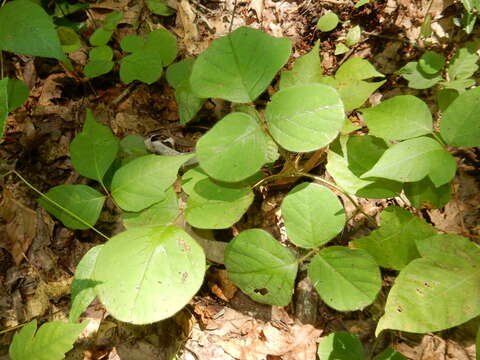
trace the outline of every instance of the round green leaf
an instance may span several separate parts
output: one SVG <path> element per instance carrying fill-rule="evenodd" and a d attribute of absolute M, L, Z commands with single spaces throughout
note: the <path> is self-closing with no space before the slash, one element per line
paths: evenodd
<path fill-rule="evenodd" d="M 178 204 L 178 199 L 176 193 L 171 186 L 165 193 L 165 198 L 159 202 L 146 209 L 141 212 L 127 212 L 122 215 L 124 226 L 128 229 L 136 227 L 166 225 L 171 223 L 176 219 L 180 212 Z"/>
<path fill-rule="evenodd" d="M 268 127 L 272 136 L 281 146 L 290 151 L 299 152 L 307 152 L 319 149 L 327 145 L 335 139 L 342 127 L 345 117 L 343 105 L 337 92 L 331 87 L 321 84 L 309 84 L 290 87 L 276 93 L 272 98 L 266 109 L 266 119 Z"/>
<path fill-rule="evenodd" d="M 384 316 L 379 321 L 376 331 L 377 336 L 383 329 L 392 329 L 416 333 L 425 333 L 438 331 L 459 325 L 479 315 L 480 311 L 480 299 L 478 295 L 480 291 L 480 247 L 468 239 L 455 235 L 438 235 L 417 241 L 417 246 L 423 258 L 413 260 L 401 271 L 388 295 Z"/>
<path fill-rule="evenodd" d="M 189 84 L 189 78 L 192 71 L 193 65 L 193 59 L 185 59 L 181 61 L 175 63 L 169 66 L 166 72 L 166 78 L 169 85 L 176 89 L 182 85 L 183 83 L 188 82 Z"/>
<path fill-rule="evenodd" d="M 89 59 L 94 60 L 105 60 L 107 61 L 112 59 L 113 55 L 113 51 L 110 47 L 106 45 L 102 45 L 91 49 L 89 53 Z"/>
<path fill-rule="evenodd" d="M 387 140 L 403 140 L 428 134 L 432 132 L 432 116 L 428 107 L 423 101 L 416 97 L 411 95 L 400 95 L 389 99 L 373 107 L 360 110 L 363 115 L 371 134 Z"/>
<path fill-rule="evenodd" d="M 162 62 L 156 50 L 147 50 L 143 49 L 123 58 L 120 63 L 120 79 L 127 84 L 137 80 L 148 84 L 152 84 L 160 78 L 163 68 Z"/>
<path fill-rule="evenodd" d="M 227 36 L 214 40 L 208 49 L 201 54 L 195 62 L 190 80 L 193 91 L 201 98 L 221 98 L 229 101 L 243 103 L 253 101 L 264 91 L 289 58 L 291 50 L 291 44 L 289 40 L 284 38 L 275 38 L 259 30 L 245 27 L 240 27 Z"/>
<path fill-rule="evenodd" d="M 449 105 L 447 109 L 443 112 L 440 125 L 440 131 L 443 138 L 449 145 L 467 147 L 475 147 L 480 146 L 480 123 L 478 120 L 478 115 L 480 111 L 480 87 L 466 91 L 462 93 Z"/>
<path fill-rule="evenodd" d="M 96 60 L 90 60 L 86 65 L 83 70 L 86 77 L 91 78 L 93 78 L 109 73 L 112 69 L 114 65 L 114 61 Z"/>
<path fill-rule="evenodd" d="M 166 29 L 158 29 L 149 33 L 145 45 L 145 49 L 157 53 L 164 67 L 170 65 L 177 55 L 178 50 L 175 36 Z"/>
<path fill-rule="evenodd" d="M 339 18 L 336 14 L 332 12 L 329 12 L 324 15 L 320 17 L 317 23 L 317 29 L 323 32 L 328 32 L 332 30 L 337 26 L 339 22 Z"/>
<path fill-rule="evenodd" d="M 111 13 L 107 15 L 102 25 L 102 27 L 106 30 L 111 30 L 111 31 L 115 30 L 118 24 L 123 18 L 123 13 L 120 11 L 112 11 Z"/>
<path fill-rule="evenodd" d="M 321 360 L 365 360 L 365 353 L 362 344 L 356 336 L 347 332 L 336 332 L 321 338 L 318 348 L 318 355 Z"/>
<path fill-rule="evenodd" d="M 433 51 L 426 51 L 419 60 L 418 64 L 423 71 L 428 74 L 436 74 L 442 69 L 445 64 L 445 58 L 444 56 Z"/>
<path fill-rule="evenodd" d="M 409 62 L 396 73 L 400 75 L 405 78 L 408 82 L 408 87 L 415 89 L 426 89 L 431 87 L 442 80 L 441 74 L 428 74 L 424 72 L 418 64 L 418 62 Z"/>
<path fill-rule="evenodd" d="M 356 25 L 349 30 L 346 36 L 346 45 L 349 47 L 351 47 L 355 45 L 360 41 L 361 37 L 361 30 L 360 26 Z"/>
<path fill-rule="evenodd" d="M 60 41 L 52 19 L 38 4 L 28 0 L 19 0 L 6 3 L 0 10 L 0 50 L 5 50 L 11 52 L 57 59 L 65 63 L 69 63 L 68 59 L 65 55 L 61 47 Z"/>
<path fill-rule="evenodd" d="M 225 184 L 219 184 L 214 182 L 210 179 L 206 178 L 193 185 L 193 188 L 187 201 L 187 206 L 185 210 L 185 217 L 188 223 L 195 227 L 203 229 L 221 229 L 230 227 L 240 219 L 247 210 L 253 201 L 254 197 L 252 190 L 248 187 L 236 187 Z"/>
<path fill-rule="evenodd" d="M 201 247 L 183 230 L 174 226 L 158 226 L 156 227 L 145 227 L 128 230 L 117 235 L 106 243 L 97 258 L 93 276 L 94 280 L 100 283 L 96 288 L 97 294 L 109 313 L 119 320 L 135 324 L 146 324 L 162 320 L 173 315 L 186 305 L 199 289 L 203 281 L 205 270 L 205 256 Z"/>
<path fill-rule="evenodd" d="M 76 51 L 81 48 L 81 43 L 79 35 L 70 27 L 66 26 L 59 26 L 56 30 L 59 37 L 62 48 L 64 52 L 68 53 Z"/>
<path fill-rule="evenodd" d="M 292 86 L 303 84 L 320 82 L 322 78 L 322 67 L 319 52 L 319 47 L 320 41 L 317 41 L 315 45 L 309 53 L 296 60 L 291 70 L 288 71 L 284 70 L 281 72 L 280 89 L 283 89 Z"/>
<path fill-rule="evenodd" d="M 169 16 L 175 14 L 175 10 L 167 6 L 166 1 L 164 0 L 147 0 L 146 2 L 149 9 L 152 13 L 163 16 Z"/>
<path fill-rule="evenodd" d="M 50 189 L 45 195 L 38 199 L 39 204 L 46 209 L 49 213 L 57 218 L 67 227 L 73 229 L 85 230 L 94 225 L 98 219 L 105 200 L 103 195 L 91 187 L 84 185 L 61 185 Z M 82 222 L 70 215 L 55 204 L 58 204 L 84 221 Z M 55 202 L 54 204 L 50 200 Z"/>
<path fill-rule="evenodd" d="M 173 184 L 176 179 L 180 166 L 194 156 L 194 154 L 175 156 L 162 156 L 153 154 L 140 157 L 133 160 L 123 166 L 114 174 L 111 185 L 111 193 L 115 201 L 123 210 L 137 212 L 146 208 L 164 199 L 165 197 L 165 190 Z"/>
<path fill-rule="evenodd" d="M 236 112 L 228 115 L 221 120 L 203 136 L 201 137 L 196 146 L 197 157 L 200 165 L 210 176 L 221 181 L 232 182 L 240 181 L 256 173 L 267 161 L 266 157 L 267 145 L 266 137 L 256 119 L 245 113 Z"/>
<path fill-rule="evenodd" d="M 8 111 L 12 111 L 21 106 L 28 99 L 29 93 L 29 89 L 25 83 L 22 80 L 6 78 L 5 80 L 7 82 L 8 107 Z"/>
<path fill-rule="evenodd" d="M 240 289 L 254 300 L 263 303 L 281 306 L 285 306 L 289 304 L 291 300 L 298 265 L 296 259 L 290 251 L 283 246 L 268 233 L 259 229 L 251 229 L 242 232 L 227 245 L 225 252 L 225 264 L 229 277 Z"/>
<path fill-rule="evenodd" d="M 73 166 L 81 175 L 101 182 L 105 174 L 115 159 L 119 148 L 119 141 L 112 133 L 111 129 L 104 125 L 99 123 L 94 120 L 92 112 L 88 108 L 84 126 L 82 132 L 74 138 L 70 145 L 71 162 Z"/>
<path fill-rule="evenodd" d="M 346 220 L 344 208 L 335 194 L 328 189 L 318 184 L 312 183 L 303 183 L 294 187 L 284 199 L 281 206 L 281 210 L 289 240 L 296 245 L 305 248 L 310 248 L 319 246 L 329 241 L 333 238 L 343 229 Z"/>
<path fill-rule="evenodd" d="M 135 35 L 127 35 L 121 39 L 120 44 L 121 47 L 123 51 L 132 53 L 134 52 L 139 51 L 144 47 L 145 43 L 144 39 L 142 37 Z"/>
<path fill-rule="evenodd" d="M 361 178 L 378 177 L 394 180 L 401 182 L 413 182 L 420 181 L 428 175 L 436 187 L 438 187 L 448 182 L 454 177 L 456 170 L 456 162 L 452 155 L 447 151 L 436 141 L 428 137 L 420 137 L 403 141 L 394 145 L 386 151 L 372 169 L 363 174 Z"/>
<path fill-rule="evenodd" d="M 113 34 L 113 30 L 107 30 L 102 27 L 97 29 L 96 29 L 94 33 L 90 36 L 89 41 L 92 46 L 99 46 L 106 45 L 109 41 Z"/>
<path fill-rule="evenodd" d="M 354 249 L 338 246 L 333 246 L 324 249 L 312 259 L 308 269 L 308 275 L 317 291 L 324 302 L 329 306 L 340 311 L 350 311 L 359 310 L 373 303 L 382 285 L 380 270 L 373 257 L 364 250 L 360 249 Z"/>

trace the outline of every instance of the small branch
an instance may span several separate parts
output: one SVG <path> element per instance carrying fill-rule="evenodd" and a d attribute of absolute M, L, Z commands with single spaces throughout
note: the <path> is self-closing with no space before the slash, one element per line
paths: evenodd
<path fill-rule="evenodd" d="M 297 259 L 297 261 L 299 264 L 304 262 L 304 261 L 320 251 L 320 248 L 316 247 L 318 248 L 315 248 L 311 249 L 308 253 L 301 257 L 302 258 Z"/>
<path fill-rule="evenodd" d="M 237 8 L 237 0 L 234 0 L 234 4 L 232 12 L 232 15 L 229 27 L 229 34 L 232 30 L 233 24 L 236 10 Z"/>

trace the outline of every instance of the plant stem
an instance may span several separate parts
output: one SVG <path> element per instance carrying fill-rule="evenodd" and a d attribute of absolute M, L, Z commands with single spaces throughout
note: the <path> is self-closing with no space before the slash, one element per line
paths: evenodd
<path fill-rule="evenodd" d="M 441 144 L 444 146 L 448 145 L 443 141 L 443 140 L 436 132 L 432 132 L 433 137 Z"/>
<path fill-rule="evenodd" d="M 306 254 L 297 260 L 298 263 L 303 263 L 303 262 L 314 254 L 319 252 L 320 250 L 321 249 L 317 247 L 312 249 Z"/>
<path fill-rule="evenodd" d="M 31 189 L 38 194 L 43 198 L 44 198 L 63 211 L 74 218 L 78 221 L 87 226 L 101 236 L 108 240 L 110 240 L 110 238 L 97 229 L 95 227 L 88 223 L 77 215 L 59 204 L 55 201 L 51 199 L 44 194 L 36 188 L 30 183 L 20 174 L 15 170 L 10 171 L 13 173 L 23 182 Z"/>

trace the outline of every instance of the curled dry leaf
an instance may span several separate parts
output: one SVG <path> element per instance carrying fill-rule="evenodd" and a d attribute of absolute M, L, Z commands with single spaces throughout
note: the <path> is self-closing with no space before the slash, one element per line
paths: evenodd
<path fill-rule="evenodd" d="M 28 249 L 36 234 L 37 217 L 35 211 L 27 207 L 15 199 L 15 196 L 5 187 L 3 191 L 3 199 L 0 205 L 0 217 L 5 223 L 5 236 L 0 237 L 0 247 L 4 248 L 11 254 L 16 264 L 19 265 L 22 260 L 24 254 Z"/>

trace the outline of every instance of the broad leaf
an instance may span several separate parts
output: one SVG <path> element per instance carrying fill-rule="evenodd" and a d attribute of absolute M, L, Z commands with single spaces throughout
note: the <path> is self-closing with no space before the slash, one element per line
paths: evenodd
<path fill-rule="evenodd" d="M 82 132 L 77 135 L 70 144 L 70 152 L 72 165 L 81 175 L 101 182 L 104 176 L 115 159 L 119 148 L 119 141 L 112 133 L 110 128 L 95 121 L 92 112 L 88 108 Z"/>
<path fill-rule="evenodd" d="M 66 26 L 60 26 L 56 29 L 61 45 L 62 49 L 65 53 L 69 53 L 77 51 L 81 49 L 81 41 L 79 36 L 75 30 L 70 27 Z"/>
<path fill-rule="evenodd" d="M 444 56 L 433 51 L 426 51 L 419 60 L 418 65 L 425 73 L 430 74 L 436 74 L 442 69 L 445 64 L 445 58 Z"/>
<path fill-rule="evenodd" d="M 41 6 L 29 0 L 16 0 L 5 4 L 0 10 L 0 50 L 5 50 L 11 52 L 57 59 L 67 64 L 70 64 L 61 47 L 60 41 L 51 17 L 45 12 Z"/>
<path fill-rule="evenodd" d="M 388 148 L 387 144 L 383 139 L 370 135 L 363 136 L 348 136 L 346 143 L 346 150 L 348 161 L 348 167 L 356 176 L 360 176 L 372 168 L 378 161 Z"/>
<path fill-rule="evenodd" d="M 357 26 L 352 27 L 347 33 L 345 41 L 347 46 L 350 47 L 354 46 L 355 45 L 360 41 L 361 37 L 361 30 L 360 26 L 356 25 Z"/>
<path fill-rule="evenodd" d="M 375 77 L 384 77 L 384 75 L 377 71 L 371 63 L 364 59 L 355 57 L 349 59 L 344 63 L 340 66 L 335 75 L 335 78 L 342 81 L 347 80 L 364 80 L 369 79 Z"/>
<path fill-rule="evenodd" d="M 8 97 L 8 87 L 9 79 L 7 78 L 3 78 L 5 79 L 0 79 L 0 140 L 3 135 L 5 131 L 7 124 L 9 108 Z"/>
<path fill-rule="evenodd" d="M 320 82 L 322 75 L 322 69 L 321 60 L 319 54 L 319 41 L 317 41 L 315 45 L 309 53 L 296 60 L 295 63 L 290 71 L 285 70 L 281 72 L 280 89 L 282 89 L 297 85 Z"/>
<path fill-rule="evenodd" d="M 407 183 L 404 186 L 404 192 L 413 207 L 420 209 L 432 209 L 441 208 L 449 202 L 451 198 L 451 186 L 450 182 L 439 187 L 435 187 L 435 186 L 428 177 L 425 178 L 417 182 Z"/>
<path fill-rule="evenodd" d="M 100 283 L 96 288 L 97 294 L 109 313 L 119 320 L 135 324 L 144 324 L 156 322 L 172 316 L 190 301 L 202 284 L 205 272 L 205 256 L 201 247 L 183 230 L 174 226 L 158 226 L 131 229 L 117 235 L 108 241 L 98 255 L 93 278 Z"/>
<path fill-rule="evenodd" d="M 171 186 L 165 193 L 165 198 L 159 202 L 140 212 L 135 213 L 131 212 L 127 212 L 122 215 L 124 225 L 127 229 L 144 226 L 148 226 L 167 225 L 172 223 L 180 213 L 177 195 Z"/>
<path fill-rule="evenodd" d="M 362 178 L 379 177 L 393 180 L 401 182 L 415 182 L 421 180 L 428 175 L 436 187 L 438 187 L 448 182 L 454 177 L 456 170 L 456 162 L 452 155 L 448 152 L 436 141 L 428 137 L 420 137 L 401 142 L 394 145 L 385 152 L 375 166 L 363 175 Z"/>
<path fill-rule="evenodd" d="M 318 355 L 321 360 L 364 360 L 366 359 L 364 350 L 362 344 L 354 334 L 342 331 L 340 332 L 336 332 L 321 338 L 318 348 Z"/>
<path fill-rule="evenodd" d="M 256 173 L 266 162 L 267 138 L 256 119 L 245 113 L 235 112 L 227 115 L 213 126 L 206 134 L 201 137 L 196 146 L 196 151 L 200 166 L 212 177 L 220 181 L 233 182 L 240 181 Z"/>
<path fill-rule="evenodd" d="M 338 94 L 333 88 L 320 84 L 307 84 L 287 88 L 278 92 L 272 96 L 271 101 L 267 106 L 265 115 L 268 127 L 272 136 L 281 146 L 290 151 L 299 152 L 309 152 L 324 147 L 334 140 L 342 127 L 345 116 L 342 102 Z"/>
<path fill-rule="evenodd" d="M 342 231 L 346 221 L 345 212 L 338 198 L 332 191 L 321 185 L 313 183 L 302 183 L 291 190 L 284 199 L 281 206 L 281 210 L 289 240 L 296 245 L 305 248 L 313 248 L 324 244 L 332 239 Z"/>
<path fill-rule="evenodd" d="M 147 155 L 135 159 L 123 166 L 114 174 L 111 185 L 111 193 L 115 201 L 123 210 L 137 212 L 146 208 L 164 199 L 165 197 L 165 190 L 173 184 L 177 177 L 178 170 L 183 164 L 194 156 L 194 154 L 186 154 L 188 155 L 172 156 Z"/>
<path fill-rule="evenodd" d="M 365 121 L 370 131 L 369 134 L 377 136 L 387 140 L 403 140 L 428 134 L 432 132 L 432 115 L 427 105 L 417 97 L 409 95 L 400 95 L 389 99 L 380 103 L 380 104 L 370 108 L 361 109 Z"/>
<path fill-rule="evenodd" d="M 84 185 L 61 185 L 52 188 L 38 200 L 39 204 L 47 210 L 52 215 L 62 222 L 67 227 L 73 229 L 85 230 L 94 225 L 98 219 L 105 200 L 103 195 L 91 187 Z"/>
<path fill-rule="evenodd" d="M 46 322 L 36 332 L 37 324 L 36 320 L 33 320 L 24 327 L 20 332 L 15 335 L 9 350 L 9 354 L 12 360 L 61 360 L 65 358 L 65 353 L 73 348 L 73 344 L 81 332 L 87 326 L 88 322 L 77 324 L 66 323 L 59 321 Z"/>
<path fill-rule="evenodd" d="M 113 56 L 113 52 L 111 48 L 106 45 L 101 45 L 103 46 L 96 47 L 90 50 L 89 55 L 89 61 L 86 65 L 84 69 L 84 73 L 87 77 L 92 78 L 105 74 L 111 71 L 115 63 L 111 60 Z"/>
<path fill-rule="evenodd" d="M 155 14 L 162 16 L 169 16 L 175 14 L 175 10 L 171 8 L 167 5 L 165 0 L 147 0 L 146 3 L 150 11 Z"/>
<path fill-rule="evenodd" d="M 141 40 L 133 40 L 131 35 L 129 38 L 131 40 L 123 42 L 123 46 L 130 50 L 135 50 L 132 54 L 127 56 L 121 60 L 120 73 L 120 77 L 123 82 L 128 83 L 138 80 L 148 84 L 152 84 L 160 78 L 164 66 L 168 66 L 173 61 L 177 54 L 177 50 L 176 39 L 171 33 L 164 29 L 159 29 L 149 33 L 144 45 L 140 48 L 139 44 Z"/>
<path fill-rule="evenodd" d="M 95 30 L 95 32 L 90 36 L 89 41 L 92 46 L 99 46 L 106 45 L 112 36 L 113 32 L 116 28 L 118 24 L 123 18 L 123 13 L 120 11 L 114 11 L 107 15 L 101 27 Z"/>
<path fill-rule="evenodd" d="M 291 300 L 298 266 L 296 259 L 290 251 L 265 231 L 258 229 L 249 229 L 241 233 L 228 244 L 225 251 L 225 265 L 227 269 L 229 278 L 245 293 L 250 296 L 253 300 L 264 303 L 280 306 L 285 306 L 289 304 Z"/>
<path fill-rule="evenodd" d="M 176 89 L 175 96 L 178 107 L 178 111 L 181 124 L 185 124 L 194 118 L 197 113 L 202 107 L 206 100 L 198 97 L 192 90 L 190 84 L 190 76 L 193 66 L 193 62 L 190 58 L 171 65 L 168 68 L 166 72 L 166 77 L 169 84 Z"/>
<path fill-rule="evenodd" d="M 438 106 L 442 114 L 459 95 L 459 91 L 458 91 L 454 89 L 445 88 L 440 90 L 436 93 Z"/>
<path fill-rule="evenodd" d="M 382 285 L 380 270 L 373 257 L 364 250 L 360 249 L 351 249 L 339 246 L 332 246 L 322 250 L 319 254 L 312 258 L 311 262 L 308 269 L 308 275 L 321 298 L 329 306 L 340 311 L 350 311 L 359 310 L 373 303 Z"/>
<path fill-rule="evenodd" d="M 408 87 L 415 89 L 425 89 L 429 88 L 433 86 L 442 80 L 441 74 L 428 74 L 423 71 L 420 67 L 417 62 L 409 62 L 396 73 L 400 75 L 405 78 L 408 82 Z"/>
<path fill-rule="evenodd" d="M 385 309 L 385 314 L 379 321 L 376 331 L 377 336 L 383 329 L 392 329 L 416 333 L 425 333 L 438 331 L 459 325 L 479 315 L 480 311 L 480 247 L 472 241 L 456 235 L 438 235 L 433 237 L 418 240 L 417 245 L 422 258 L 414 260 L 401 271 L 389 293 Z"/>
<path fill-rule="evenodd" d="M 473 147 L 480 146 L 480 129 L 478 117 L 480 109 L 480 88 L 477 88 L 469 90 L 459 95 L 447 108 L 442 115 L 440 126 L 440 131 L 443 138 L 449 145 L 467 147 Z"/>
<path fill-rule="evenodd" d="M 323 32 L 327 32 L 331 31 L 337 26 L 339 22 L 339 18 L 338 17 L 335 13 L 331 12 L 327 12 L 327 13 L 320 17 L 317 23 L 317 29 Z"/>
<path fill-rule="evenodd" d="M 478 69 L 477 62 L 479 58 L 477 54 L 473 51 L 467 48 L 462 48 L 457 51 L 455 55 L 452 59 L 448 67 L 448 73 L 450 80 L 469 79 Z"/>
<path fill-rule="evenodd" d="M 233 185 L 215 183 L 208 177 L 193 184 L 191 180 L 190 183 L 193 187 L 190 194 L 185 211 L 185 217 L 188 223 L 195 227 L 203 229 L 221 229 L 230 227 L 240 219 L 247 210 L 253 201 L 254 197 L 252 190 L 248 187 L 237 187 Z"/>
<path fill-rule="evenodd" d="M 345 44 L 341 43 L 337 43 L 335 48 L 334 55 L 340 55 L 345 53 L 349 51 L 350 49 Z"/>
<path fill-rule="evenodd" d="M 29 94 L 29 89 L 26 84 L 22 81 L 17 79 L 10 79 L 9 77 L 7 85 L 8 103 L 8 111 L 12 111 L 23 105 L 28 98 Z M 0 135 L 1 137 L 1 130 Z M 1 124 L 0 127 L 1 129 Z"/>
<path fill-rule="evenodd" d="M 92 248 L 82 257 L 75 270 L 74 279 L 71 286 L 71 306 L 69 316 L 69 322 L 73 323 L 77 322 L 80 316 L 87 308 L 97 295 L 94 288 L 98 283 L 92 280 L 92 276 L 97 257 L 104 245 L 99 245 Z"/>
<path fill-rule="evenodd" d="M 275 38 L 257 30 L 245 27 L 241 27 L 227 36 L 214 40 L 208 49 L 199 56 L 194 64 L 190 81 L 193 90 L 200 98 L 220 98 L 230 101 L 244 103 L 253 101 L 266 89 L 276 74 L 288 60 L 291 50 L 291 42 L 284 38 Z"/>
<path fill-rule="evenodd" d="M 120 147 L 119 149 L 118 158 L 122 160 L 122 164 L 125 164 L 136 158 L 149 154 L 146 148 L 143 137 L 139 135 L 128 135 L 119 142 Z"/>
<path fill-rule="evenodd" d="M 361 248 L 369 252 L 380 266 L 397 270 L 401 270 L 409 263 L 420 256 L 417 249 L 415 240 L 425 238 L 436 235 L 436 230 L 430 225 L 426 223 L 406 210 L 396 206 L 390 206 L 383 210 L 381 214 L 381 227 L 373 231 L 370 235 L 351 241 L 355 247 Z"/>

